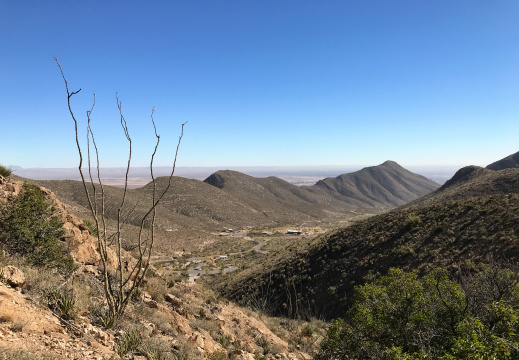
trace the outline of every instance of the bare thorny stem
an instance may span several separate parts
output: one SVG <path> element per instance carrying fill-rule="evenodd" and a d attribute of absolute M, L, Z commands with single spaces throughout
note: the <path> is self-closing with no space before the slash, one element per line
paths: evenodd
<path fill-rule="evenodd" d="M 97 225 L 98 223 L 98 218 L 89 193 L 82 169 L 83 158 L 81 148 L 79 143 L 78 124 L 71 106 L 70 100 L 72 96 L 78 94 L 81 90 L 81 89 L 71 92 L 69 90 L 68 83 L 66 79 L 62 68 L 57 58 L 53 57 L 59 68 L 66 87 L 68 108 L 75 125 L 76 144 L 78 149 L 78 153 L 80 158 L 78 167 L 82 181 L 85 193 L 87 197 L 89 207 Z M 106 249 L 103 245 L 102 236 L 101 237 L 98 231 L 98 239 L 99 251 L 104 270 L 103 275 L 104 288 L 108 305 L 111 312 L 114 312 L 115 308 L 108 275 L 107 266 L 107 256 Z"/>
<path fill-rule="evenodd" d="M 95 92 L 93 105 L 90 111 L 87 111 L 88 124 L 87 135 L 87 141 L 88 139 L 88 134 L 90 134 L 92 138 L 92 142 L 95 149 L 96 156 L 96 160 L 97 178 L 99 186 L 101 190 L 101 220 L 103 229 L 102 233 L 102 237 L 105 245 L 104 248 L 106 248 L 106 240 L 107 228 L 105 218 L 105 201 L 104 188 L 101 180 L 100 173 L 100 169 L 99 154 L 97 146 L 95 140 L 93 132 L 90 125 L 90 115 L 93 110 L 95 103 Z M 89 162 L 89 166 L 90 180 L 93 188 L 95 189 L 94 181 L 93 181 L 90 170 L 90 159 Z M 100 232 L 98 220 L 96 223 L 96 228 L 98 235 Z M 95 209 L 97 216 L 97 201 Z M 89 140 L 86 145 L 89 147 Z M 98 219 L 96 215 L 96 221 Z"/>
<path fill-rule="evenodd" d="M 90 117 L 95 105 L 95 93 L 91 109 L 87 111 L 87 140 L 88 172 L 93 198 L 90 193 L 82 169 L 83 160 L 81 147 L 79 142 L 78 123 L 71 106 L 70 100 L 72 96 L 78 94 L 81 90 L 70 92 L 63 70 L 57 58 L 54 58 L 59 68 L 66 87 L 68 107 L 75 126 L 76 143 L 79 155 L 79 170 L 90 210 L 96 226 L 99 251 L 103 267 L 103 277 L 105 294 L 110 315 L 117 319 L 122 315 L 135 289 L 141 285 L 150 263 L 151 253 L 155 236 L 155 223 L 157 206 L 171 186 L 184 127 L 187 122 L 182 124 L 181 131 L 177 144 L 171 172 L 166 187 L 157 198 L 156 180 L 153 173 L 153 164 L 160 140 L 153 117 L 154 107 L 152 111 L 151 119 L 157 140 L 150 162 L 150 170 L 153 186 L 152 202 L 151 206 L 141 219 L 137 245 L 139 252 L 136 265 L 129 269 L 123 268 L 122 253 L 122 239 L 121 232 L 122 226 L 129 216 L 122 218 L 122 214 L 128 189 L 128 181 L 132 152 L 132 144 L 126 121 L 122 112 L 122 105 L 116 93 L 117 106 L 120 114 L 120 122 L 129 145 L 129 151 L 123 196 L 117 211 L 117 228 L 116 233 L 109 236 L 107 231 L 105 202 L 106 198 L 100 175 L 99 154 L 90 122 Z M 108 239 L 115 237 L 116 254 L 118 262 L 116 272 L 117 284 L 109 277 L 108 260 Z M 90 136 L 95 150 L 96 157 L 97 179 L 101 193 L 101 210 L 98 206 L 96 186 L 91 171 Z M 151 214 L 151 237 L 143 241 L 143 232 L 145 228 L 146 221 Z M 135 206 L 129 212 L 133 212 Z"/>

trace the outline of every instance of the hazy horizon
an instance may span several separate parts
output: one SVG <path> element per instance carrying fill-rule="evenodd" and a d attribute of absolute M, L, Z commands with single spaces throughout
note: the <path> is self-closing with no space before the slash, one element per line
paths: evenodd
<path fill-rule="evenodd" d="M 363 166 L 349 165 L 316 165 L 312 166 L 232 166 L 210 167 L 177 167 L 174 175 L 192 179 L 203 180 L 213 173 L 219 170 L 232 170 L 256 177 L 262 177 L 275 176 L 295 185 L 311 185 L 319 180 L 329 177 L 335 177 L 347 173 L 353 172 L 372 165 Z M 35 180 L 81 180 L 78 168 L 22 168 L 15 165 L 11 165 L 14 175 Z M 450 178 L 462 166 L 404 166 L 407 170 L 417 173 L 441 184 Z M 120 167 L 100 167 L 101 179 L 105 184 L 119 186 L 123 184 L 126 168 Z M 151 180 L 149 167 L 131 167 L 129 175 L 133 187 L 145 185 Z M 158 166 L 153 168 L 155 177 L 170 175 L 171 167 Z"/>

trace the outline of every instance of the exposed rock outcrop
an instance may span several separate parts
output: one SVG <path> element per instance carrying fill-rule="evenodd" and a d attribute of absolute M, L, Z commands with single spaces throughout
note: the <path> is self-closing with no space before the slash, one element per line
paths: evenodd
<path fill-rule="evenodd" d="M 26 281 L 24 273 L 13 265 L 8 265 L 3 267 L 0 271 L 0 275 L 3 280 L 12 287 L 16 288 L 20 288 L 24 286 Z"/>
<path fill-rule="evenodd" d="M 16 196 L 20 193 L 22 188 L 22 184 L 19 182 L 15 181 L 11 181 L 11 180 L 0 175 L 0 200 L 4 199 L 4 200 L 10 196 Z"/>

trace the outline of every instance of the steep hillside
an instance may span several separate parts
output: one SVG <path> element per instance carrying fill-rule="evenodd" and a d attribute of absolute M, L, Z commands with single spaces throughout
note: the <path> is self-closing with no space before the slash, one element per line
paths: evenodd
<path fill-rule="evenodd" d="M 186 251 L 190 252 L 206 244 L 216 241 L 216 235 L 224 227 L 268 226 L 296 222 L 302 222 L 312 219 L 309 215 L 286 207 L 266 204 L 261 207 L 203 182 L 174 176 L 171 188 L 158 208 L 156 239 L 156 253 L 169 256 Z M 151 183 L 141 188 L 128 190 L 123 213 L 123 217 L 128 224 L 123 229 L 123 236 L 132 243 L 137 232 L 142 216 L 149 209 L 153 187 Z M 31 181 L 32 183 L 49 188 L 80 217 L 86 219 L 91 218 L 82 183 L 77 181 L 64 180 L 56 181 Z M 123 189 L 116 187 L 104 186 L 106 202 L 106 213 L 110 221 L 109 228 L 114 229 L 117 210 L 122 199 Z M 167 184 L 167 178 L 157 178 L 157 193 L 161 192 Z M 99 186 L 96 193 L 100 194 Z"/>
<path fill-rule="evenodd" d="M 409 171 L 392 161 L 387 161 L 380 165 L 366 168 L 359 171 L 321 180 L 312 186 L 297 187 L 275 177 L 261 178 L 256 178 L 233 171 L 218 171 L 203 181 L 240 197 L 247 197 L 256 202 L 275 203 L 294 208 L 314 216 L 324 209 L 335 211 L 341 211 L 361 208 L 370 209 L 389 209 L 409 202 L 438 188 L 439 184 L 422 176 Z"/>
<path fill-rule="evenodd" d="M 16 219 L 8 224 L 22 223 L 26 218 L 35 219 L 37 212 L 33 205 L 38 197 L 47 205 L 45 209 L 57 217 L 57 226 L 63 226 L 63 235 L 54 234 L 53 242 L 66 244 L 62 250 L 70 252 L 76 266 L 65 270 L 51 263 L 36 264 L 28 260 L 29 255 L 12 246 L 34 228 L 42 228 L 46 220 L 37 218 L 38 224 L 8 229 L 9 237 L 1 236 L 0 282 L 0 359 L 144 359 L 252 359 L 257 358 L 306 360 L 312 357 L 306 352 L 315 352 L 317 344 L 323 334 L 322 330 L 312 327 L 312 341 L 301 340 L 310 324 L 299 321 L 280 321 L 259 316 L 248 309 L 242 309 L 227 301 L 219 301 L 212 291 L 188 282 L 176 272 L 162 267 L 150 267 L 147 278 L 139 292 L 135 293 L 122 315 L 114 322 L 104 320 L 107 309 L 103 278 L 99 269 L 100 258 L 97 243 L 88 226 L 69 212 L 67 207 L 48 189 L 29 186 L 0 175 L 0 205 L 19 204 L 15 206 L 0 206 L 0 219 Z M 114 252 L 108 249 L 109 265 L 114 269 L 118 263 Z M 135 262 L 127 252 L 123 254 L 122 262 L 132 267 Z M 27 204 L 28 193 L 32 200 L 24 213 L 17 211 L 21 204 Z M 38 238 L 38 244 L 49 250 L 48 242 Z M 2 222 L 2 230 L 6 230 L 6 222 Z"/>
<path fill-rule="evenodd" d="M 306 220 L 310 217 L 295 210 L 292 211 L 276 203 L 263 202 L 259 207 L 255 194 L 239 196 L 222 190 L 201 181 L 174 176 L 170 190 L 166 194 L 159 208 L 160 227 L 179 227 L 194 230 L 212 230 L 219 229 L 224 226 L 271 225 L 293 221 L 297 222 Z M 73 206 L 75 205 L 84 208 L 88 205 L 81 182 L 66 180 L 62 181 L 34 181 L 51 189 L 64 201 Z M 131 224 L 138 225 L 141 216 L 150 206 L 153 187 L 152 182 L 143 187 L 128 190 L 126 202 L 134 210 L 128 219 Z M 104 185 L 108 215 L 111 219 L 116 217 L 117 208 L 122 198 L 123 189 Z M 157 194 L 163 191 L 167 185 L 168 177 L 161 177 L 157 179 Z"/>
<path fill-rule="evenodd" d="M 426 205 L 437 204 L 447 201 L 466 198 L 493 195 L 502 195 L 516 192 L 519 187 L 519 178 L 517 175 L 517 169 L 506 169 L 499 171 L 494 171 L 475 166 L 468 166 L 461 169 L 448 181 L 440 188 L 435 191 L 407 204 L 405 207 L 417 207 Z"/>
<path fill-rule="evenodd" d="M 313 194 L 327 194 L 334 198 L 358 207 L 380 207 L 384 208 L 400 206 L 432 191 L 440 187 L 437 183 L 422 176 L 411 172 L 402 167 L 394 161 L 387 161 L 378 166 L 368 167 L 356 172 L 341 175 L 334 178 L 328 178 L 320 181 L 313 186 L 308 188 Z"/>
<path fill-rule="evenodd" d="M 461 263 L 470 266 L 470 262 L 486 261 L 490 257 L 509 260 L 513 263 L 519 261 L 519 169 L 509 169 L 496 172 L 479 168 L 469 167 L 460 170 L 449 183 L 434 193 L 407 206 L 366 220 L 322 236 L 317 243 L 306 249 L 291 249 L 270 257 L 260 269 L 244 271 L 228 284 L 222 286 L 224 292 L 233 298 L 243 302 L 255 301 L 259 298 L 269 301 L 279 313 L 292 316 L 320 316 L 331 318 L 341 315 L 348 306 L 348 297 L 352 295 L 355 285 L 361 284 L 366 275 L 384 273 L 391 267 L 400 267 L 406 269 L 419 269 L 424 273 L 433 267 L 442 266 L 455 270 Z"/>
<path fill-rule="evenodd" d="M 323 201 L 320 196 L 307 191 L 304 187 L 298 187 L 276 177 L 256 178 L 239 172 L 228 170 L 216 172 L 203 181 L 218 188 L 223 190 L 230 195 L 239 197 L 259 208 L 281 207 L 301 212 L 313 217 L 325 217 L 323 210 L 334 211 L 344 212 L 346 209 L 345 205 L 332 198 L 326 199 L 329 201 Z"/>
<path fill-rule="evenodd" d="M 487 166 L 486 168 L 492 170 L 501 170 L 509 168 L 518 168 L 519 166 L 519 152 L 516 153 L 508 156 Z"/>

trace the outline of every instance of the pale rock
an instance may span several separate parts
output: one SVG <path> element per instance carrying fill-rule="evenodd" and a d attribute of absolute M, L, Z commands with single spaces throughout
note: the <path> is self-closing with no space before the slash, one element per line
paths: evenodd
<path fill-rule="evenodd" d="M 190 341 L 194 343 L 197 346 L 203 349 L 205 346 L 205 342 L 203 338 L 200 334 L 195 334 L 191 337 Z"/>
<path fill-rule="evenodd" d="M 99 272 L 96 266 L 92 265 L 84 265 L 82 268 L 83 272 L 89 274 L 93 274 L 91 275 L 98 276 L 99 274 Z"/>
<path fill-rule="evenodd" d="M 302 352 L 299 353 L 301 359 L 306 360 L 312 360 L 313 358 L 313 357 L 306 353 Z"/>
<path fill-rule="evenodd" d="M 65 233 L 62 239 L 66 242 L 72 256 L 76 263 L 80 264 L 97 266 L 101 265 L 101 259 L 98 244 L 98 239 L 92 236 L 89 228 L 76 216 L 69 213 L 63 203 L 59 201 L 53 192 L 45 187 L 40 187 L 41 190 L 44 195 L 53 205 L 53 212 L 62 220 Z M 107 266 L 112 269 L 116 269 L 119 263 L 116 254 L 112 249 L 107 248 Z M 126 253 L 123 253 L 123 261 L 129 261 L 130 265 L 135 265 L 135 259 Z"/>
<path fill-rule="evenodd" d="M 146 305 L 151 308 L 158 309 L 158 303 L 156 301 L 152 300 L 148 302 L 146 302 Z"/>
<path fill-rule="evenodd" d="M 3 267 L 0 273 L 2 278 L 7 282 L 10 286 L 15 288 L 22 287 L 25 285 L 25 280 L 26 282 L 25 276 L 21 270 L 12 265 L 8 265 Z"/>
<path fill-rule="evenodd" d="M 164 297 L 166 302 L 170 303 L 175 310 L 175 308 L 179 308 L 181 307 L 183 303 L 182 300 L 171 294 L 166 294 Z"/>
<path fill-rule="evenodd" d="M 240 351 L 242 352 L 239 354 L 231 353 L 230 359 L 233 360 L 254 360 L 255 358 L 255 357 L 252 353 Z"/>

